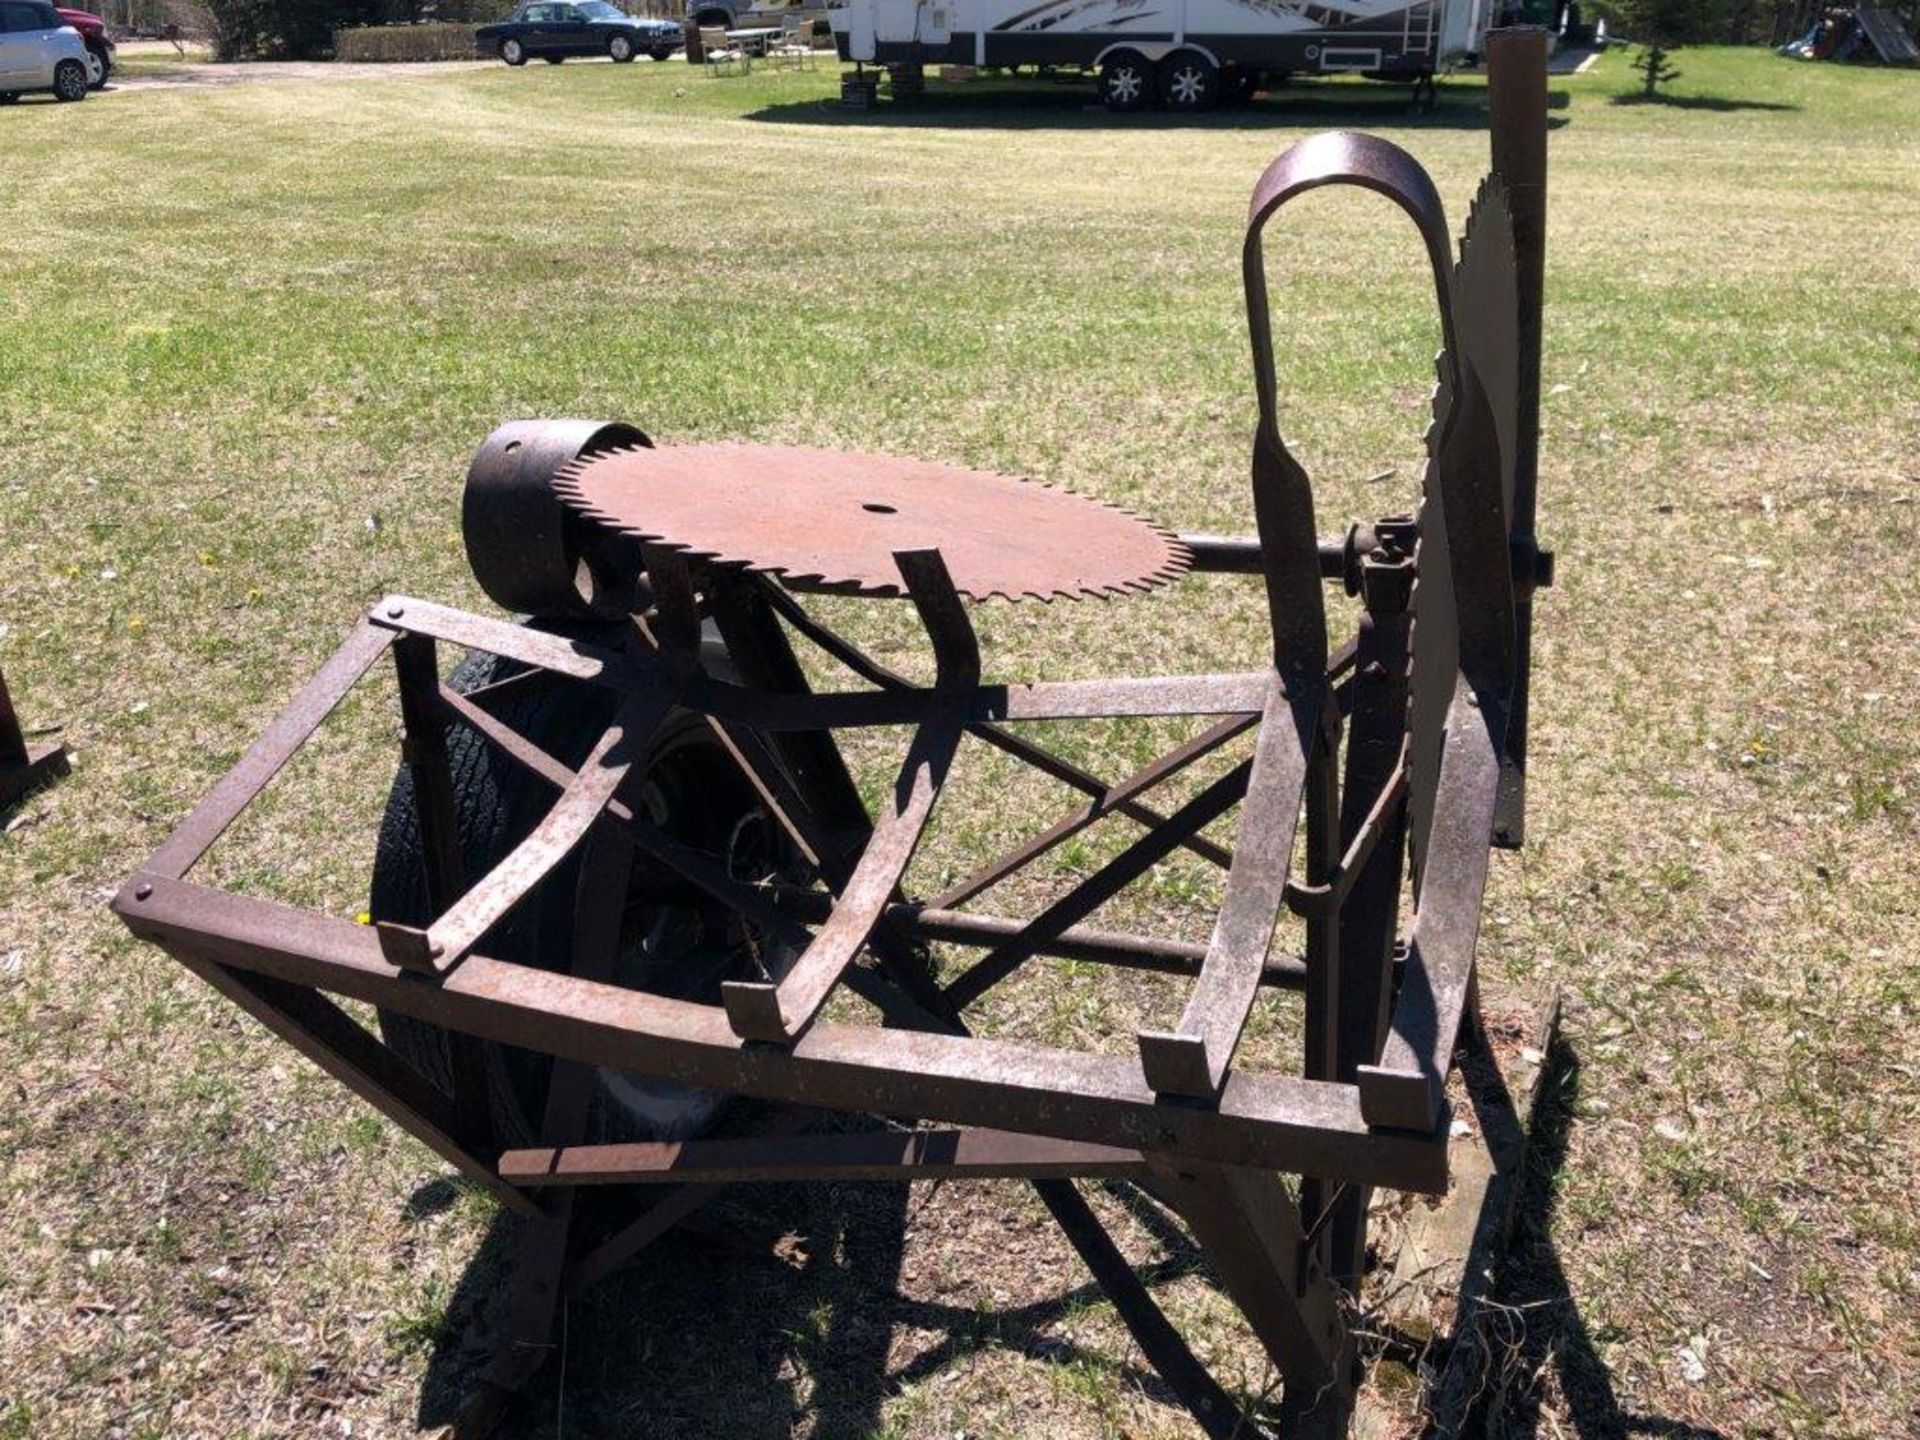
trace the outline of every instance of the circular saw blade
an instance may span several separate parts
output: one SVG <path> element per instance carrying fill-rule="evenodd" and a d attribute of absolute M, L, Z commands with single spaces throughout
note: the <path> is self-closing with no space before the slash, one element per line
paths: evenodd
<path fill-rule="evenodd" d="M 798 588 L 867 596 L 898 596 L 906 592 L 893 556 L 903 550 L 939 549 L 956 590 L 972 599 L 1078 599 L 1144 591 L 1178 577 L 1190 563 L 1187 549 L 1166 531 L 1117 507 L 1036 483 L 940 463 L 804 447 L 714 444 L 614 450 L 564 466 L 554 481 L 555 494 L 593 524 L 715 564 L 770 574 Z"/>
<path fill-rule="evenodd" d="M 1518 426 L 1519 295 L 1511 210 L 1505 188 L 1496 177 L 1484 179 L 1470 210 L 1453 279 L 1453 299 L 1456 340 L 1477 375 L 1488 402 L 1499 437 L 1502 491 L 1508 515 L 1512 509 Z"/>
<path fill-rule="evenodd" d="M 1450 409 L 1462 400 L 1453 393 L 1449 365 L 1441 359 L 1428 437 L 1429 457 L 1424 473 L 1412 607 L 1414 618 L 1410 708 L 1410 823 L 1416 878 L 1423 867 L 1449 707 L 1453 701 L 1461 654 L 1460 620 L 1450 555 L 1456 525 L 1499 523 L 1504 545 L 1506 518 L 1511 512 L 1518 419 L 1519 300 L 1511 215 L 1505 188 L 1496 177 L 1484 179 L 1471 207 L 1452 281 L 1454 338 L 1484 397 L 1497 441 L 1486 462 L 1499 465 L 1503 511 L 1496 522 L 1487 513 L 1450 517 L 1442 498 L 1435 450 L 1446 431 Z"/>

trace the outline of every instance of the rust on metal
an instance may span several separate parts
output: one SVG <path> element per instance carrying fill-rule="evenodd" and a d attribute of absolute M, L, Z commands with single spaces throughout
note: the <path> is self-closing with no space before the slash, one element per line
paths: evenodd
<path fill-rule="evenodd" d="M 1138 593 L 1173 580 L 1187 567 L 1187 553 L 1171 534 L 1114 506 L 1036 483 L 934 462 L 799 447 L 714 444 L 616 450 L 568 465 L 555 481 L 556 492 L 591 520 L 615 532 L 684 551 L 694 557 L 772 575 L 798 588 L 874 596 L 900 596 L 905 588 L 892 557 L 899 551 L 939 549 L 959 593 L 969 599 L 1074 599 Z"/>
<path fill-rule="evenodd" d="M 1531 32 L 1490 43 L 1495 165 L 1475 201 L 1457 262 L 1437 191 L 1410 154 L 1374 136 L 1322 135 L 1282 154 L 1256 185 L 1241 254 L 1258 418 L 1249 457 L 1254 536 L 1178 538 L 1121 510 L 1036 484 L 927 462 L 743 444 L 654 448 L 636 428 L 589 421 L 514 422 L 486 440 L 470 472 L 464 527 L 475 578 L 497 602 L 541 617 L 519 625 L 400 595 L 382 601 L 113 901 L 122 919 L 528 1220 L 486 1378 L 491 1397 L 522 1383 L 549 1348 L 560 1298 L 594 1284 L 728 1186 L 767 1181 L 1018 1179 L 1031 1185 L 1156 1368 L 1211 1436 L 1238 1434 L 1243 1417 L 1130 1266 L 1075 1183 L 1140 1184 L 1178 1215 L 1281 1374 L 1281 1436 L 1342 1434 L 1353 1407 L 1358 1345 L 1347 1316 L 1364 1262 L 1371 1190 L 1448 1188 L 1448 1077 L 1473 1022 L 1475 956 L 1493 846 L 1519 837 L 1531 595 L 1551 570 L 1534 541 L 1545 36 Z M 1264 237 L 1296 196 L 1334 184 L 1375 192 L 1413 220 L 1444 340 L 1417 509 L 1317 536 L 1312 478 L 1283 435 L 1283 354 L 1270 313 Z M 188 872 L 389 648 L 398 675 L 407 836 L 423 899 L 368 926 L 191 881 Z M 1145 594 L 1191 569 L 1260 578 L 1271 647 L 1249 671 L 1007 683 L 991 673 L 968 603 Z M 974 1034 L 975 1004 L 1045 958 L 1186 978 L 1179 1017 L 1118 1055 Z M 1079 793 L 1075 806 L 925 891 L 913 864 L 970 737 Z M 1183 849 L 1227 872 L 1206 943 L 1106 927 L 1096 912 Z M 682 1094 L 751 1097 L 777 1108 L 756 1133 L 718 1140 L 663 1122 L 637 1139 L 596 1130 L 609 1076 Z M 931 684 L 912 684 L 806 608 L 817 591 L 912 602 L 934 665 Z M 1075 763 L 1020 731 L 1025 723 L 1133 717 L 1188 721 L 1185 739 L 1123 764 Z M 1113 816 L 1131 825 L 1108 857 L 1026 907 L 1011 899 L 1066 842 Z M 1268 1072 L 1238 1053 L 1255 1005 L 1298 1004 L 1304 1043 L 1293 1073 Z M 446 1042 L 447 1074 L 432 1082 L 336 1001 L 365 1002 Z M 889 725 L 909 730 L 890 783 L 868 804 L 836 736 Z M 493 1063 L 510 1050 L 547 1057 L 548 1077 L 514 1128 L 495 1120 Z M 582 1189 L 637 1186 L 675 1187 L 612 1231 L 574 1223 Z M 520 796 L 512 826 L 476 819 L 456 777 L 479 764 Z M 478 689 L 439 674 L 447 648 L 499 657 Z M 692 935 L 669 974 L 641 973 L 661 953 L 662 913 Z M 0 784 L 24 747 L 0 682 Z M 868 688 L 815 690 L 808 659 L 840 666 Z M 515 919 L 535 910 L 571 922 L 527 948 Z M 1330 646 L 1331 598 L 1357 600 L 1346 644 Z M 1186 794 L 1155 808 L 1147 797 L 1185 774 Z M 932 946 L 974 953 L 942 966 Z"/>

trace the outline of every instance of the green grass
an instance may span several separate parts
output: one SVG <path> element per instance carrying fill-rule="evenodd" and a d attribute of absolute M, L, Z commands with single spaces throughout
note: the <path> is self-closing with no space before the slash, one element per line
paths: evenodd
<path fill-rule="evenodd" d="M 667 440 L 747 438 L 889 449 L 1032 474 L 1130 504 L 1182 529 L 1244 530 L 1251 393 L 1237 276 L 1238 229 L 1253 177 L 1293 137 L 1334 123 L 1385 130 L 1430 166 L 1458 224 L 1487 155 L 1472 83 L 1412 123 L 1395 91 L 1309 86 L 1202 124 L 1116 124 L 1067 88 L 961 89 L 912 116 L 845 117 L 826 74 L 709 82 L 683 68 L 591 65 L 127 93 L 7 111 L 0 181 L 0 655 L 29 726 L 61 726 L 79 765 L 0 836 L 0 1246 L 0 1435 L 411 1433 L 448 1384 L 427 1353 L 467 1329 L 498 1277 L 483 1205 L 406 1206 L 440 1169 L 110 920 L 104 900 L 376 596 L 392 588 L 479 607 L 456 534 L 464 459 L 495 422 L 528 413 L 627 417 Z M 1550 1324 L 1589 1336 L 1603 1370 L 1539 1378 L 1540 1433 L 1610 1434 L 1595 1413 L 1714 1426 L 1725 1435 L 1896 1435 L 1920 1403 L 1916 914 L 1913 551 L 1920 538 L 1920 80 L 1707 50 L 1683 54 L 1677 105 L 1614 104 L 1633 84 L 1620 55 L 1556 87 L 1541 527 L 1563 577 L 1540 609 L 1531 849 L 1497 861 L 1482 954 L 1491 982 L 1566 986 L 1580 1092 L 1548 1237 L 1572 1299 Z M 569 1409 L 608 1387 L 648 1434 L 838 1435 L 1183 1434 L 1104 1305 L 1022 1314 L 1085 1281 L 1023 1193 L 998 1186 L 976 1210 L 952 1188 L 912 1200 L 898 1301 L 862 1280 L 870 1200 L 779 1202 L 815 1252 L 800 1274 L 687 1243 L 645 1271 L 640 1310 L 588 1347 L 594 1309 L 573 1313 Z M 1318 195 L 1284 219 L 1273 256 L 1285 412 L 1316 477 L 1322 533 L 1409 503 L 1436 340 L 1410 231 L 1366 197 Z M 223 876 L 348 915 L 358 911 L 393 745 L 385 695 L 370 693 L 218 856 Z M 1207 581 L 1148 604 L 981 612 L 996 670 L 1017 677 L 1250 663 L 1262 622 L 1245 587 Z M 997 1024 L 1112 1047 L 1178 991 L 1071 970 L 1008 987 Z M 1001 807 L 946 827 L 924 863 L 946 877 L 1062 800 L 990 764 L 963 783 Z M 1223 1301 L 1191 1275 L 1163 1291 L 1249 1400 L 1267 1383 Z M 1175 873 L 1136 909 L 1191 926 L 1211 892 Z M 1144 756 L 1152 739 L 1102 726 L 1080 752 Z M 912 658 L 904 616 L 853 617 Z M 719 1324 L 699 1297 L 718 1274 L 738 1301 Z M 1677 1352 L 1704 1336 L 1706 1379 L 1688 1381 Z M 900 1376 L 896 1394 L 846 1378 L 860 1364 Z"/>

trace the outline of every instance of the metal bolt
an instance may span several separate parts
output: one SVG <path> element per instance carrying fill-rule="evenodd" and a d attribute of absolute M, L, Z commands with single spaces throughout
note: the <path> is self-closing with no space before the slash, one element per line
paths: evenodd
<path fill-rule="evenodd" d="M 389 618 L 394 619 L 398 619 L 402 617 L 404 613 L 404 606 L 397 604 L 389 606 L 387 612 Z"/>
<path fill-rule="evenodd" d="M 152 884 L 142 883 L 135 888 L 134 895 L 136 900 L 144 901 L 150 897 L 153 892 Z"/>

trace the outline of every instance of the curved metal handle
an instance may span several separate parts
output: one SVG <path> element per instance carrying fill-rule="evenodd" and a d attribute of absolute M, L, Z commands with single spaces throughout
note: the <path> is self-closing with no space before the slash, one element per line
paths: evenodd
<path fill-rule="evenodd" d="M 1337 130 L 1314 136 L 1289 148 L 1272 162 L 1255 185 L 1243 247 L 1243 272 L 1262 426 L 1277 432 L 1276 378 L 1262 240 L 1267 221 L 1288 201 L 1311 190 L 1332 185 L 1353 185 L 1375 191 L 1393 201 L 1412 219 L 1425 246 L 1433 274 L 1450 380 L 1459 380 L 1452 308 L 1450 237 L 1440 196 L 1424 168 L 1405 150 L 1376 136 Z"/>

